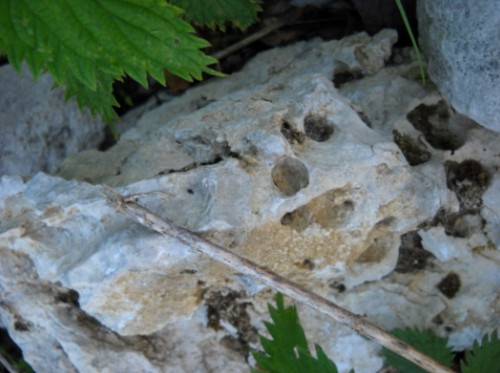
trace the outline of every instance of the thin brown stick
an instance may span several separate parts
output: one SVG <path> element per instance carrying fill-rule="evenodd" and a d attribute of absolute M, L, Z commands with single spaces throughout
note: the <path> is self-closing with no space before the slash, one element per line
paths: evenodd
<path fill-rule="evenodd" d="M 453 371 L 445 367 L 401 340 L 396 338 L 362 317 L 340 307 L 320 296 L 262 266 L 255 263 L 207 240 L 184 228 L 177 226 L 169 220 L 161 217 L 139 205 L 131 198 L 123 197 L 107 187 L 102 190 L 108 198 L 108 203 L 113 206 L 119 211 L 131 217 L 139 223 L 165 236 L 177 239 L 184 244 L 209 256 L 213 259 L 226 265 L 238 272 L 252 277 L 272 288 L 329 316 L 335 320 L 349 327 L 358 333 L 375 341 L 426 370 L 433 373 L 453 373 Z"/>

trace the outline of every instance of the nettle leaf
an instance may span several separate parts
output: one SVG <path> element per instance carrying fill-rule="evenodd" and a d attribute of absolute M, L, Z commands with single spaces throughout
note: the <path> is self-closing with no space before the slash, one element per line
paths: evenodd
<path fill-rule="evenodd" d="M 180 18 L 182 11 L 162 0 L 10 0 L 0 0 L 0 52 L 5 51 L 10 62 L 19 72 L 24 59 L 35 78 L 45 71 L 49 71 L 58 85 L 67 84 L 69 95 L 75 95 L 79 104 L 88 105 L 92 111 L 100 112 L 107 121 L 117 116 L 111 108 L 116 102 L 111 93 L 111 84 L 113 80 L 122 78 L 125 73 L 146 87 L 148 74 L 161 83 L 165 85 L 165 69 L 186 80 L 201 79 L 203 73 L 222 75 L 207 66 L 218 61 L 199 50 L 208 46 L 208 42 L 195 36 L 193 27 Z"/>
<path fill-rule="evenodd" d="M 468 351 L 465 355 L 465 362 L 461 361 L 461 367 L 462 373 L 498 373 L 500 364 L 500 341 L 498 337 L 497 331 L 494 331 L 489 339 L 487 334 L 485 335 L 480 345 L 477 340 L 474 342 L 473 351 Z"/>
<path fill-rule="evenodd" d="M 265 325 L 272 339 L 260 336 L 260 340 L 265 352 L 254 352 L 253 355 L 259 366 L 259 370 L 253 370 L 253 372 L 294 373 L 308 372 L 329 373 L 337 373 L 337 369 L 335 365 L 326 355 L 320 346 L 316 345 L 316 357 L 312 356 L 309 350 L 305 334 L 300 322 L 295 306 L 290 306 L 285 308 L 282 294 L 278 293 L 276 297 L 276 309 L 272 305 L 268 305 L 270 315 L 273 323 L 265 322 Z"/>
<path fill-rule="evenodd" d="M 447 347 L 448 339 L 439 337 L 431 331 L 408 328 L 404 329 L 395 329 L 391 331 L 394 336 L 404 341 L 416 349 L 442 364 L 443 366 L 450 367 L 453 360 L 453 355 L 451 349 Z M 384 347 L 383 351 L 388 363 L 395 367 L 398 371 L 408 373 L 427 373 L 427 371 L 421 368 L 397 354 L 385 348 Z"/>
<path fill-rule="evenodd" d="M 65 81 L 66 85 L 65 98 L 68 99 L 74 96 L 80 108 L 88 107 L 93 115 L 100 114 L 104 118 L 109 118 L 108 125 L 116 140 L 118 137 L 118 133 L 111 119 L 116 118 L 116 113 L 113 108 L 113 106 L 119 106 L 113 94 L 113 80 L 112 75 L 99 71 L 97 75 L 97 83 L 94 91 L 92 90 L 85 85 L 72 74 L 67 74 Z M 102 105 L 103 102 L 110 103 L 106 105 Z"/>
<path fill-rule="evenodd" d="M 207 0 L 203 1 L 195 0 L 167 0 L 172 4 L 180 8 L 185 10 L 185 15 L 186 19 L 200 26 L 207 26 L 213 29 L 219 28 L 224 31 L 226 22 L 230 22 L 237 27 L 243 30 L 252 24 L 257 21 L 257 13 L 262 10 L 260 6 L 260 0 Z"/>

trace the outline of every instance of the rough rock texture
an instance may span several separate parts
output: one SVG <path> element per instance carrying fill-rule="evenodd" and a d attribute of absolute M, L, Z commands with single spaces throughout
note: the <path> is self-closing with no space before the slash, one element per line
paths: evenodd
<path fill-rule="evenodd" d="M 427 68 L 429 75 L 436 84 L 443 95 L 455 109 L 487 128 L 500 132 L 500 45 L 498 41 L 500 36 L 500 2 L 496 0 L 469 1 L 462 1 L 451 6 L 449 1 L 443 0 L 423 0 L 417 2 L 417 7 L 420 37 L 420 43 L 428 61 Z"/>
<path fill-rule="evenodd" d="M 18 74 L 10 65 L 0 66 L 0 105 L 1 109 L 0 114 L 0 175 L 8 174 L 29 177 L 41 171 L 50 173 L 54 172 L 63 159 L 80 151 L 91 148 L 96 148 L 104 137 L 104 125 L 101 120 L 92 118 L 87 112 L 82 113 L 74 100 L 66 101 L 64 97 L 64 91 L 60 88 L 52 89 L 53 82 L 49 74 L 44 74 L 35 83 L 26 67 L 22 75 Z"/>
<path fill-rule="evenodd" d="M 387 328 L 419 325 L 449 335 L 457 348 L 472 344 L 474 338 L 498 326 L 500 314 L 499 239 L 500 224 L 498 159 L 500 136 L 453 112 L 436 92 L 419 86 L 418 67 L 408 51 L 392 51 L 396 33 L 386 30 L 371 38 L 363 33 L 338 41 L 313 40 L 262 53 L 237 74 L 209 82 L 147 113 L 108 152 L 86 151 L 65 160 L 58 178 L 40 173 L 26 183 L 19 177 L 3 177 L 0 184 L 0 288 L 0 320 L 38 372 L 71 371 L 211 372 L 247 372 L 249 349 L 256 345 L 273 291 L 198 254 L 173 239 L 166 239 L 126 219 L 105 203 L 99 184 L 108 184 L 159 214 L 281 274 Z M 373 373 L 384 366 L 379 347 L 301 304 L 300 317 L 312 342 L 320 343 L 342 371 Z"/>

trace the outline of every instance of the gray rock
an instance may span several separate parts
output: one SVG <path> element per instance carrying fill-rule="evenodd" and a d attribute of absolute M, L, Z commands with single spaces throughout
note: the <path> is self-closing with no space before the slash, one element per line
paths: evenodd
<path fill-rule="evenodd" d="M 63 88 L 53 89 L 52 79 L 48 74 L 44 74 L 35 82 L 26 67 L 22 76 L 9 65 L 0 67 L 0 83 L 2 87 L 0 94 L 0 174 L 20 175 L 24 177 L 30 177 L 40 171 L 53 173 L 64 158 L 86 149 L 95 148 L 100 144 L 104 137 L 104 125 L 101 120 L 92 118 L 87 111 L 81 113 L 74 99 L 65 102 Z"/>
<path fill-rule="evenodd" d="M 427 68 L 430 77 L 437 85 L 440 91 L 455 109 L 487 128 L 500 133 L 500 2 L 496 0 L 466 1 L 451 4 L 445 0 L 423 0 L 417 2 L 417 7 L 420 37 L 420 43 L 428 61 Z"/>
<path fill-rule="evenodd" d="M 242 276 L 191 250 L 175 238 L 167 239 L 131 222 L 106 203 L 99 184 L 109 184 L 160 215 L 285 276 L 386 328 L 414 326 L 445 332 L 453 325 L 454 347 L 473 343 L 472 327 L 480 334 L 497 326 L 500 252 L 494 243 L 498 217 L 498 141 L 500 136 L 452 112 L 437 92 L 419 86 L 418 65 L 407 51 L 401 51 L 402 63 L 388 66 L 396 33 L 386 30 L 372 37 L 362 33 L 337 41 L 314 40 L 268 51 L 249 62 L 242 71 L 224 79 L 214 79 L 157 108 L 142 113 L 137 123 L 108 152 L 84 151 L 65 160 L 58 177 L 40 173 L 28 181 L 5 175 L 0 183 L 0 320 L 37 371 L 248 372 L 249 349 L 256 347 L 273 293 L 252 279 Z M 339 370 L 372 373 L 384 366 L 379 347 L 304 305 L 297 305 L 306 331 L 336 362 Z M 446 287 L 447 281 L 464 286 Z"/>

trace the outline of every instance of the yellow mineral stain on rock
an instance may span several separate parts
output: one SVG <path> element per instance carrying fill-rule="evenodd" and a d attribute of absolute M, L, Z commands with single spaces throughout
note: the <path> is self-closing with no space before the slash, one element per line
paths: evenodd
<path fill-rule="evenodd" d="M 200 284 L 197 277 L 189 273 L 184 273 L 179 269 L 171 268 L 168 274 L 161 274 L 142 271 L 130 272 L 116 278 L 114 282 L 108 284 L 107 300 L 106 304 L 98 304 L 97 308 L 106 313 L 124 314 L 123 319 L 129 319 L 126 325 L 120 330 L 123 335 L 148 334 L 157 331 L 159 325 L 165 325 L 184 317 L 189 317 L 199 304 L 200 300 Z"/>
<path fill-rule="evenodd" d="M 347 232 L 341 232 L 334 230 L 326 230 L 314 225 L 301 232 L 297 232 L 292 228 L 276 223 L 269 223 L 251 231 L 244 243 L 235 249 L 237 253 L 267 267 L 285 277 L 298 275 L 300 271 L 307 271 L 307 266 L 301 268 L 301 263 L 312 262 L 315 270 L 347 261 L 352 253 L 349 245 L 352 240 L 352 235 Z"/>

